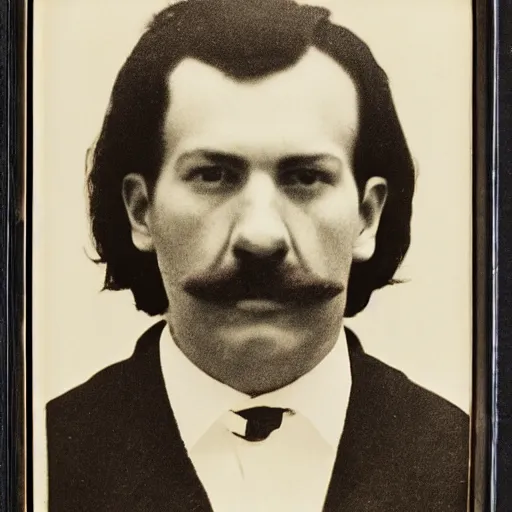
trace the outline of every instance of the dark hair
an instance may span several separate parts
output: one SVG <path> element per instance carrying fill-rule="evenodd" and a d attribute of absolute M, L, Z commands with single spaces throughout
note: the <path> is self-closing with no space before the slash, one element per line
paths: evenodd
<path fill-rule="evenodd" d="M 414 166 L 393 102 L 386 74 L 378 65 L 366 44 L 346 28 L 334 24 L 329 20 L 330 12 L 323 8 L 296 4 L 293 0 L 186 0 L 167 8 L 154 17 L 118 74 L 102 129 L 92 156 L 92 167 L 88 180 L 92 232 L 100 263 L 106 263 L 105 290 L 132 289 L 137 308 L 151 315 L 164 313 L 168 304 L 155 254 L 140 252 L 132 243 L 130 226 L 122 199 L 122 179 L 130 172 L 142 173 L 151 188 L 157 177 L 164 157 L 163 124 L 168 104 L 168 75 L 184 57 L 193 57 L 218 68 L 227 74 L 240 80 L 264 76 L 290 67 L 311 47 L 315 47 L 333 58 L 352 77 L 358 91 L 360 128 L 354 151 L 354 173 L 360 191 L 372 175 L 382 176 L 388 181 L 388 197 L 378 232 L 375 253 L 369 261 L 352 265 L 345 315 L 355 315 L 366 306 L 373 291 L 393 282 L 393 276 L 409 248 L 411 207 L 414 184 Z"/>

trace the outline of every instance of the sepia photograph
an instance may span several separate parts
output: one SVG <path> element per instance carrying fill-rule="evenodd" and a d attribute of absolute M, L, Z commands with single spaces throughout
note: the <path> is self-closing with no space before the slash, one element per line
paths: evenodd
<path fill-rule="evenodd" d="M 32 242 L 33 494 L 35 511 L 376 512 L 468 511 L 472 366 L 472 97 L 473 63 L 472 2 L 468 0 L 145 0 L 35 0 L 33 27 L 33 238 Z"/>

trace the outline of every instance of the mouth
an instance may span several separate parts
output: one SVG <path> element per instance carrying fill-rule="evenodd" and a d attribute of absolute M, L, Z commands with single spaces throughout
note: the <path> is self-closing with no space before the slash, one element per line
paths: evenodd
<path fill-rule="evenodd" d="M 234 307 L 239 310 L 249 313 L 256 314 L 265 314 L 279 312 L 289 308 L 291 304 L 274 300 L 266 299 L 246 299 L 244 300 L 240 300 L 234 303 Z"/>

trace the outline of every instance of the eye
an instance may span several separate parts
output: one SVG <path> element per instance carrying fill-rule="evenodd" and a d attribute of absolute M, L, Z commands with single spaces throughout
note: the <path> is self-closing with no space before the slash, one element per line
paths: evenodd
<path fill-rule="evenodd" d="M 194 179 L 210 183 L 215 182 L 222 181 L 226 174 L 224 169 L 220 167 L 216 166 L 206 167 L 196 169 L 191 173 Z"/>
<path fill-rule="evenodd" d="M 287 170 L 281 174 L 281 183 L 286 186 L 294 186 L 310 188 L 322 183 L 327 183 L 331 182 L 329 175 L 324 171 L 312 168 L 301 168 L 299 169 Z"/>
<path fill-rule="evenodd" d="M 191 181 L 208 186 L 231 185 L 237 182 L 237 174 L 233 171 L 217 165 L 213 165 L 209 166 L 202 166 L 191 169 L 187 176 L 187 181 Z"/>

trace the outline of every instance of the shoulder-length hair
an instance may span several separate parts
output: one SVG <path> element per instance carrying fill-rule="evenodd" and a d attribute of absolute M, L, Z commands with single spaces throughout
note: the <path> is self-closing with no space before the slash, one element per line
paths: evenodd
<path fill-rule="evenodd" d="M 99 138 L 93 150 L 91 171 L 88 176 L 89 210 L 93 237 L 100 262 L 106 264 L 104 288 L 110 290 L 131 289 L 137 307 L 151 315 L 164 313 L 169 306 L 155 254 L 140 252 L 132 243 L 130 226 L 122 198 L 122 182 L 125 175 L 134 172 L 142 174 L 151 188 L 159 174 L 164 156 L 163 123 L 172 96 L 168 90 L 168 76 L 183 58 L 192 57 L 214 66 L 238 80 L 263 77 L 294 65 L 310 47 L 315 47 L 333 58 L 351 77 L 358 91 L 360 127 L 354 150 L 353 166 L 357 185 L 361 193 L 368 178 L 374 175 L 383 176 L 388 182 L 388 196 L 377 235 L 375 254 L 368 262 L 353 263 L 347 293 L 346 316 L 353 316 L 366 306 L 373 291 L 393 282 L 393 277 L 410 245 L 410 224 L 414 183 L 414 165 L 393 102 L 387 76 L 375 60 L 367 45 L 348 29 L 330 22 L 328 9 L 297 4 L 291 0 L 186 0 L 165 9 L 154 17 L 118 74 Z"/>

